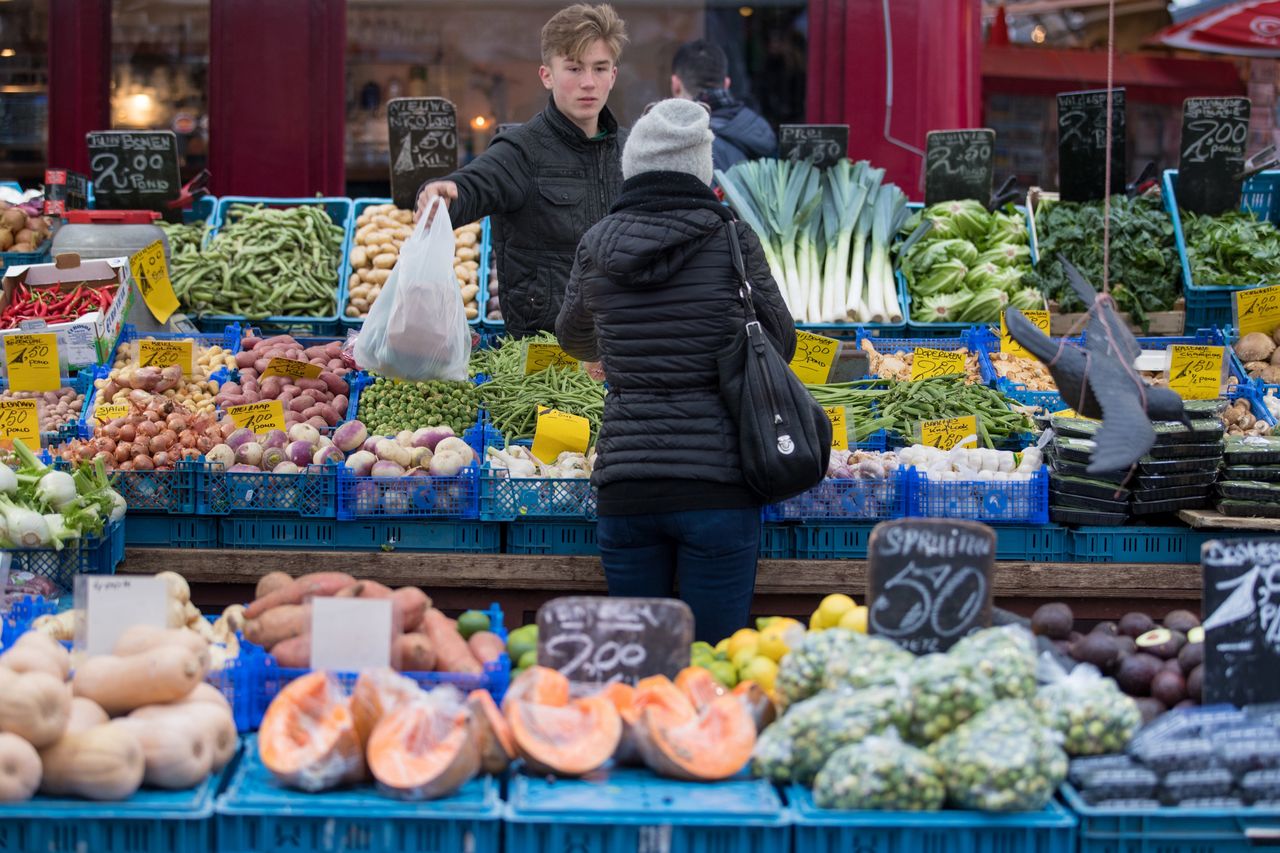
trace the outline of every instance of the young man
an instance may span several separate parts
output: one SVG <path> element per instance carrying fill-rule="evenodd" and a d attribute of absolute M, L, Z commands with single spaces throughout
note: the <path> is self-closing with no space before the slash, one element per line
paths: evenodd
<path fill-rule="evenodd" d="M 487 151 L 447 179 L 426 183 L 418 195 L 417 215 L 428 212 L 437 196 L 448 203 L 451 221 L 462 224 L 492 215 L 502 314 L 509 334 L 516 338 L 554 329 L 578 243 L 584 233 L 608 213 L 622 186 L 621 153 L 625 136 L 605 104 L 617 77 L 619 55 L 627 40 L 625 25 L 610 5 L 578 4 L 562 10 L 547 22 L 541 32 L 542 62 L 539 73 L 544 86 L 551 94 L 547 108 L 529 121 L 494 138 Z"/>
<path fill-rule="evenodd" d="M 715 170 L 726 170 L 738 162 L 770 156 L 776 154 L 777 144 L 775 133 L 767 121 L 731 95 L 727 57 L 722 49 L 710 41 L 698 40 L 681 45 L 673 60 L 671 84 L 673 97 L 699 101 L 711 109 L 711 129 L 714 134 L 713 157 Z"/>

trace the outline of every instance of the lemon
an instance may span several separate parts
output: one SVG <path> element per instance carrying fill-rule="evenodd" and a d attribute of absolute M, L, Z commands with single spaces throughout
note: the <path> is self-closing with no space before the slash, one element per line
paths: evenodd
<path fill-rule="evenodd" d="M 835 627 L 840 621 L 844 614 L 856 607 L 856 602 L 847 595 L 837 593 L 829 595 L 823 599 L 818 609 L 823 627 Z"/>
<path fill-rule="evenodd" d="M 729 639 L 728 646 L 726 650 L 728 655 L 731 660 L 735 658 L 742 649 L 749 648 L 753 650 L 757 648 L 759 643 L 759 635 L 757 631 L 747 628 L 736 631 Z"/>
<path fill-rule="evenodd" d="M 766 657 L 760 656 L 753 659 L 738 671 L 740 680 L 744 681 L 748 680 L 756 682 L 767 692 L 773 691 L 778 671 L 778 664 Z"/>
<path fill-rule="evenodd" d="M 717 659 L 728 660 L 728 651 L 730 640 L 726 637 L 714 646 L 714 654 Z"/>
<path fill-rule="evenodd" d="M 865 634 L 867 633 L 868 609 L 866 606 L 857 606 L 844 614 L 838 623 L 838 627 Z"/>
<path fill-rule="evenodd" d="M 755 646 L 742 649 L 730 659 L 734 668 L 739 670 L 746 666 L 749 662 L 760 656 Z"/>
<path fill-rule="evenodd" d="M 760 633 L 758 651 L 760 655 L 776 662 L 789 652 L 789 644 L 786 638 L 785 626 L 775 623 Z"/>
<path fill-rule="evenodd" d="M 822 622 L 820 611 L 814 611 L 809 620 L 809 631 L 821 631 L 826 629 Z"/>

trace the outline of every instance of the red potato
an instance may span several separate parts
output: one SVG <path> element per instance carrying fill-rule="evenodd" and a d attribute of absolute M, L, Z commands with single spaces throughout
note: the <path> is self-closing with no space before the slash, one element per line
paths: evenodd
<path fill-rule="evenodd" d="M 275 607 L 285 604 L 297 604 L 311 597 L 332 595 L 357 581 L 351 575 L 341 572 L 319 572 L 302 576 L 270 594 L 251 603 L 246 610 L 246 618 L 253 618 Z"/>

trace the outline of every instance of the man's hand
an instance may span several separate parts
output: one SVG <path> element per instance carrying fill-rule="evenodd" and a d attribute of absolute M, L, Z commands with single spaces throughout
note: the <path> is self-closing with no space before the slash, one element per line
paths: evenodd
<path fill-rule="evenodd" d="M 582 365 L 583 368 L 593 380 L 600 382 L 606 381 L 605 370 L 600 362 L 583 362 Z"/>
<path fill-rule="evenodd" d="M 441 198 L 445 206 L 458 199 L 458 189 L 456 183 L 449 181 L 435 181 L 424 186 L 418 197 L 414 214 L 415 222 L 426 212 L 428 216 L 426 226 L 430 226 L 434 217 L 435 206 L 431 203 L 437 198 Z"/>

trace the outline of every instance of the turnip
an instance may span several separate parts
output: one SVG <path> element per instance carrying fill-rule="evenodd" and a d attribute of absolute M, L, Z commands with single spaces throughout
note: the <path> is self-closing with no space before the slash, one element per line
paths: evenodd
<path fill-rule="evenodd" d="M 345 453 L 350 453 L 360 448 L 368 439 L 368 432 L 364 424 L 359 421 L 351 421 L 338 427 L 332 436 L 332 440 L 335 446 Z"/>
<path fill-rule="evenodd" d="M 457 475 L 470 463 L 471 459 L 457 452 L 439 451 L 432 456 L 428 468 L 429 472 L 434 476 L 452 477 Z"/>
<path fill-rule="evenodd" d="M 401 430 L 395 437 L 395 441 L 403 447 L 409 448 L 414 446 L 414 432 L 410 430 Z"/>
<path fill-rule="evenodd" d="M 453 453 L 459 455 L 469 462 L 475 458 L 475 452 L 466 442 L 459 438 L 453 436 L 449 436 L 442 439 L 434 449 L 435 454 L 446 453 Z"/>
<path fill-rule="evenodd" d="M 279 463 L 272 469 L 272 473 L 277 474 L 299 474 L 301 469 L 291 461 L 285 460 Z"/>
<path fill-rule="evenodd" d="M 406 470 L 400 465 L 395 462 L 387 460 L 379 460 L 372 465 L 370 476 L 381 478 L 395 478 L 403 476 Z"/>
<path fill-rule="evenodd" d="M 248 428 L 237 428 L 227 436 L 225 443 L 234 451 L 244 444 L 255 441 L 255 436 Z"/>
<path fill-rule="evenodd" d="M 235 450 L 227 444 L 219 444 L 213 447 L 206 455 L 207 462 L 221 464 L 224 468 L 229 468 L 235 464 Z"/>
<path fill-rule="evenodd" d="M 317 428 L 307 423 L 298 423 L 289 428 L 288 437 L 293 441 L 305 441 L 314 447 L 318 442 L 320 434 Z"/>
<path fill-rule="evenodd" d="M 328 464 L 337 464 L 343 462 L 345 458 L 344 453 L 335 446 L 324 447 L 317 451 L 313 459 L 313 464 L 321 465 Z"/>
<path fill-rule="evenodd" d="M 260 466 L 263 471 L 273 471 L 282 462 L 286 460 L 286 455 L 284 450 L 280 447 L 270 447 L 263 450 L 260 461 Z"/>
<path fill-rule="evenodd" d="M 290 443 L 285 450 L 285 457 L 299 467 L 303 467 L 309 464 L 313 457 L 314 453 L 312 445 L 305 441 L 300 440 Z"/>
<path fill-rule="evenodd" d="M 450 426 L 441 426 L 421 428 L 414 433 L 414 446 L 425 447 L 435 452 L 439 443 L 444 439 L 456 435 Z"/>
<path fill-rule="evenodd" d="M 373 465 L 379 460 L 374 454 L 368 451 L 362 450 L 353 454 L 346 459 L 344 464 L 349 471 L 356 476 L 364 477 L 368 476 Z"/>
<path fill-rule="evenodd" d="M 264 449 L 277 448 L 283 448 L 287 445 L 289 440 L 287 434 L 281 430 L 271 430 L 260 442 Z"/>
<path fill-rule="evenodd" d="M 410 456 L 408 448 L 401 445 L 396 441 L 391 439 L 381 439 L 376 446 L 375 453 L 381 460 L 394 462 L 402 468 L 409 468 Z"/>
<path fill-rule="evenodd" d="M 236 463 L 252 466 L 259 466 L 261 462 L 263 454 L 263 449 L 261 445 L 256 442 L 248 442 L 240 446 L 236 451 Z"/>

